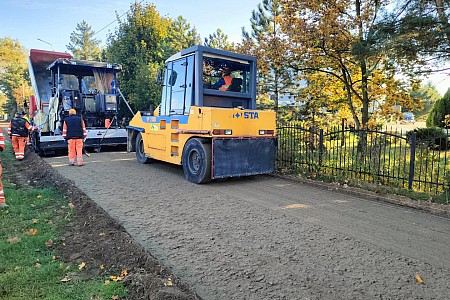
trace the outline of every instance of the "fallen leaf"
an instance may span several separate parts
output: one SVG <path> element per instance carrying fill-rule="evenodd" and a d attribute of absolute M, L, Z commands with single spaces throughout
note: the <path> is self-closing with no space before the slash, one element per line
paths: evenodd
<path fill-rule="evenodd" d="M 68 203 L 68 207 L 71 209 L 74 209 L 75 207 L 76 206 L 72 203 Z"/>
<path fill-rule="evenodd" d="M 21 238 L 17 237 L 14 237 L 7 240 L 10 244 L 12 244 L 16 243 L 21 242 Z"/>
<path fill-rule="evenodd" d="M 168 278 L 167 283 L 166 281 L 165 286 L 173 286 L 173 284 L 171 278 Z"/>
<path fill-rule="evenodd" d="M 63 282 L 69 282 L 71 279 L 67 276 L 66 276 L 59 281 Z"/>
<path fill-rule="evenodd" d="M 128 275 L 128 271 L 125 269 L 124 268 L 121 272 L 120 276 L 124 277 Z"/>
<path fill-rule="evenodd" d="M 39 219 L 32 219 L 32 223 L 35 224 L 39 223 Z"/>
<path fill-rule="evenodd" d="M 114 295 L 110 298 L 113 300 L 118 300 L 119 298 L 119 296 L 118 295 Z"/>
<path fill-rule="evenodd" d="M 423 281 L 419 274 L 416 274 L 415 277 L 418 283 L 422 284 L 423 282 Z"/>
<path fill-rule="evenodd" d="M 123 277 L 119 276 L 110 276 L 110 279 L 115 282 L 122 281 L 123 279 Z"/>
<path fill-rule="evenodd" d="M 44 196 L 41 195 L 37 195 L 37 198 L 40 199 Z"/>
<path fill-rule="evenodd" d="M 106 234 L 103 232 L 98 235 L 102 236 L 105 236 Z"/>
<path fill-rule="evenodd" d="M 46 247 L 52 247 L 53 246 L 53 242 L 50 238 L 50 240 L 46 241 L 45 244 Z"/>
<path fill-rule="evenodd" d="M 27 233 L 32 236 L 37 234 L 38 232 L 38 230 L 36 229 L 31 228 L 33 229 L 29 229 Z"/>
<path fill-rule="evenodd" d="M 106 285 L 110 284 L 110 280 L 105 280 L 104 285 Z"/>
<path fill-rule="evenodd" d="M 38 270 L 40 268 L 43 266 L 39 263 L 36 263 L 35 266 Z"/>
<path fill-rule="evenodd" d="M 80 271 L 82 269 L 86 266 L 86 263 L 85 262 L 81 262 L 78 266 Z"/>
<path fill-rule="evenodd" d="M 102 264 L 98 267 L 102 270 L 105 268 L 104 264 Z"/>

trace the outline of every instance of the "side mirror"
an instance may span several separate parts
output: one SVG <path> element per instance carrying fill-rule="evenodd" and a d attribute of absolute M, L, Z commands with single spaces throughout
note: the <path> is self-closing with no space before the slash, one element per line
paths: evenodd
<path fill-rule="evenodd" d="M 150 104 L 150 106 L 149 110 L 152 114 L 153 115 L 154 115 L 155 105 L 154 104 Z"/>
<path fill-rule="evenodd" d="M 164 74 L 164 69 L 158 69 L 156 79 L 156 83 L 160 84 L 161 85 L 163 84 Z"/>
<path fill-rule="evenodd" d="M 170 86 L 174 86 L 176 82 L 177 78 L 177 73 L 176 71 L 172 71 L 168 81 L 168 83 Z"/>

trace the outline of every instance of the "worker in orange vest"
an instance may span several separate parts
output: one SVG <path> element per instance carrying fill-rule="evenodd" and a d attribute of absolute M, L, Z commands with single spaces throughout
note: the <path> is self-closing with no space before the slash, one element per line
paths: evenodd
<path fill-rule="evenodd" d="M 2 165 L 0 160 L 0 209 L 8 207 L 8 206 L 6 203 L 6 202 L 3 189 L 2 178 Z M 4 149 L 5 147 L 4 137 L 2 132 L 0 129 L 0 151 L 1 153 Z"/>
<path fill-rule="evenodd" d="M 233 78 L 231 75 L 231 71 L 228 67 L 224 67 L 222 71 L 222 78 L 212 86 L 212 89 L 218 89 L 224 91 L 226 91 L 229 87 L 231 84 Z"/>
<path fill-rule="evenodd" d="M 23 160 L 24 156 L 26 141 L 28 140 L 29 132 L 37 129 L 36 127 L 31 125 L 24 117 L 27 114 L 24 112 L 18 112 L 14 118 L 10 122 L 8 128 L 8 135 L 12 140 L 12 144 L 17 161 L 18 160 Z"/>
<path fill-rule="evenodd" d="M 87 133 L 84 121 L 81 117 L 77 115 L 75 109 L 69 109 L 69 116 L 64 119 L 63 130 L 63 137 L 68 143 L 68 149 L 69 165 L 74 167 L 76 161 L 78 166 L 83 166 L 83 146 L 84 140 L 87 136 Z"/>

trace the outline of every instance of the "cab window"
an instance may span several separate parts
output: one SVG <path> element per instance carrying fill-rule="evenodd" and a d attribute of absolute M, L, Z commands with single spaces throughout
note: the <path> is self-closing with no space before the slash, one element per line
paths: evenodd
<path fill-rule="evenodd" d="M 212 89 L 227 92 L 249 93 L 250 75 L 250 64 L 243 61 L 226 60 L 225 58 L 211 57 L 204 56 L 203 61 L 203 87 L 206 89 Z"/>
<path fill-rule="evenodd" d="M 163 87 L 163 94 L 161 108 L 161 115 L 183 115 L 188 114 L 192 102 L 193 92 L 193 76 L 194 60 L 193 56 L 187 57 L 168 63 L 165 75 L 165 83 Z"/>

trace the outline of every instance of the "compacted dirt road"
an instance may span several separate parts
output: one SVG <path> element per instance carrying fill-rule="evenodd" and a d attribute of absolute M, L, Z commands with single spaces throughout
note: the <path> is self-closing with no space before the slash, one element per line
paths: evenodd
<path fill-rule="evenodd" d="M 120 152 L 104 152 L 85 157 L 85 167 L 68 167 L 66 157 L 49 157 L 44 159 L 63 176 L 74 181 L 77 186 L 123 226 L 132 237 L 204 299 L 448 299 L 450 292 L 450 219 L 391 204 L 358 198 L 284 179 L 268 176 L 260 176 L 218 181 L 203 185 L 196 185 L 185 180 L 180 167 L 158 162 L 147 165 L 139 164 L 132 153 Z"/>

